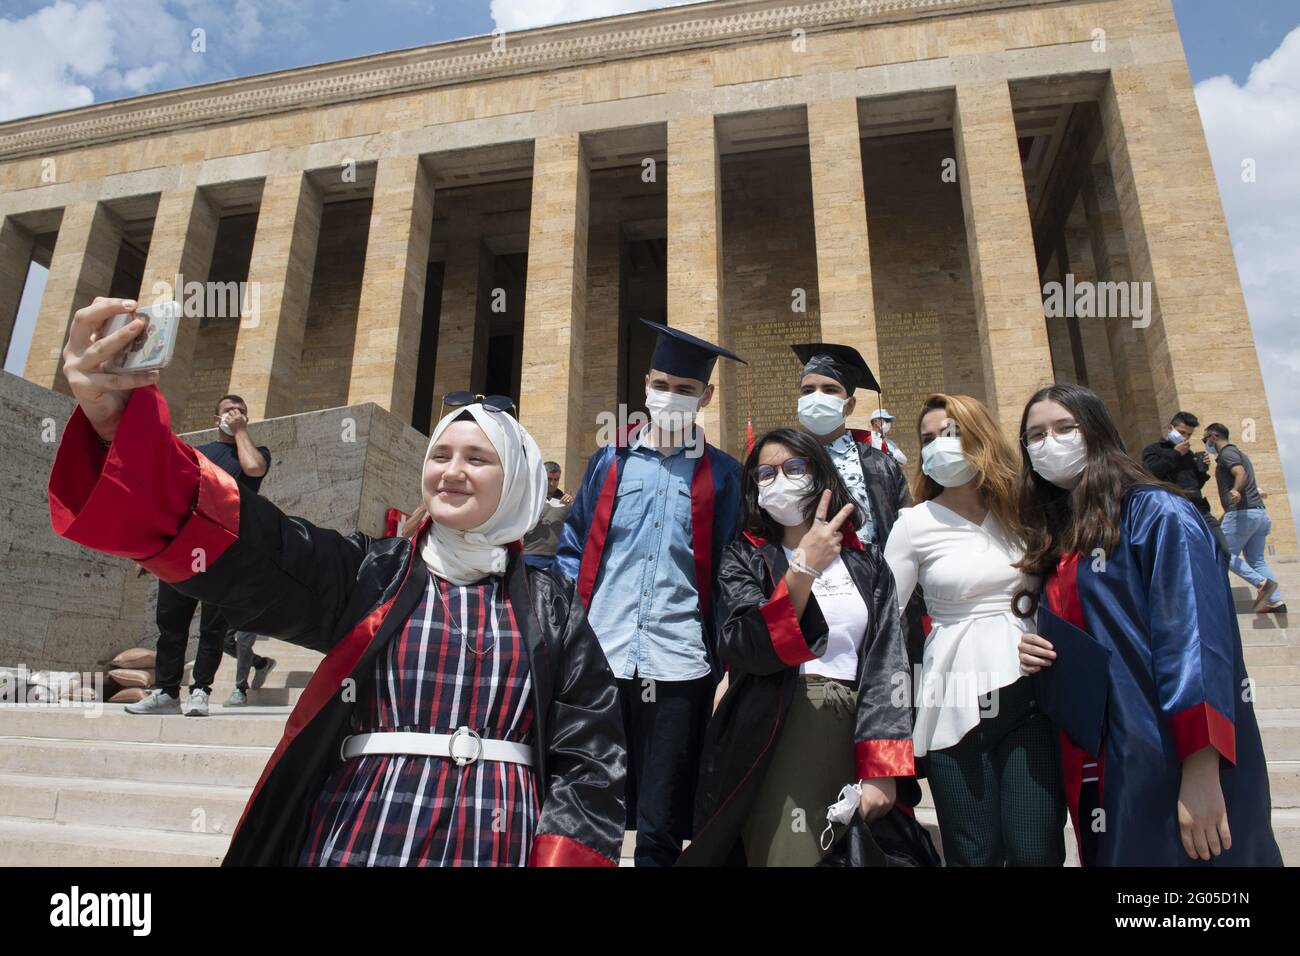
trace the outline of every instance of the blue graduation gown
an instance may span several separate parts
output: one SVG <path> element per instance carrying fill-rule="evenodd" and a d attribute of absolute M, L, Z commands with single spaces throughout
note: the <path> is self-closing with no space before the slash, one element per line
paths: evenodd
<path fill-rule="evenodd" d="M 1268 775 L 1227 572 L 1227 559 L 1198 510 L 1186 499 L 1155 487 L 1139 487 L 1128 494 L 1122 512 L 1120 543 L 1114 554 L 1068 556 L 1047 580 L 1037 631 L 1057 647 L 1058 660 L 1037 674 L 1041 703 L 1064 733 L 1066 789 L 1078 829 L 1079 769 L 1071 780 L 1070 744 L 1101 758 L 1100 805 L 1104 812 L 1096 839 L 1096 866 L 1209 866 L 1188 856 L 1180 839 L 1177 814 L 1182 759 L 1210 744 L 1220 753 L 1221 781 L 1233 847 L 1211 861 L 1217 865 L 1277 866 L 1283 863 L 1272 830 Z"/>

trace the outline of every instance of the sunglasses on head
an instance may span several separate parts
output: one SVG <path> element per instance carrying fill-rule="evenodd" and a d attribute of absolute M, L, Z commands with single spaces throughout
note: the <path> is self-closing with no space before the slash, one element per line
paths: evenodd
<path fill-rule="evenodd" d="M 487 395 L 479 394 L 468 391 L 453 391 L 444 395 L 442 399 L 442 405 L 444 409 L 460 408 L 477 403 L 489 411 L 514 415 L 517 410 L 514 401 L 506 395 Z M 443 417 L 441 409 L 439 418 Z"/>

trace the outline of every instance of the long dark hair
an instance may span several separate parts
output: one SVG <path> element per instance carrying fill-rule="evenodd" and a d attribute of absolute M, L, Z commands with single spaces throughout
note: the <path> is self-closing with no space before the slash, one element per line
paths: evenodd
<path fill-rule="evenodd" d="M 831 496 L 827 517 L 833 516 L 846 505 L 854 505 L 854 510 L 845 526 L 861 527 L 859 510 L 824 447 L 815 437 L 803 431 L 787 428 L 778 428 L 767 432 L 758 439 L 745 459 L 742 480 L 742 530 L 778 544 L 782 542 L 784 530 L 758 503 L 759 487 L 753 472 L 758 467 L 762 450 L 769 444 L 778 444 L 789 450 L 793 457 L 802 457 L 808 461 L 813 486 L 802 502 L 805 519 L 814 517 L 823 492 L 829 488 Z"/>
<path fill-rule="evenodd" d="M 1123 501 L 1129 492 L 1139 486 L 1159 487 L 1181 496 L 1180 489 L 1156 479 L 1130 456 L 1114 422 L 1101 399 L 1089 388 L 1072 384 L 1059 384 L 1040 389 L 1026 403 L 1020 423 L 1020 445 L 1021 465 L 1018 501 L 1019 522 L 1026 552 L 1017 566 L 1029 574 L 1042 575 L 1054 568 L 1061 555 L 1077 552 L 1088 553 L 1099 547 L 1109 553 L 1118 548 Z M 1086 466 L 1077 486 L 1069 491 L 1051 483 L 1034 471 L 1023 440 L 1030 408 L 1043 401 L 1053 401 L 1068 409 L 1078 424 L 1087 451 Z"/>

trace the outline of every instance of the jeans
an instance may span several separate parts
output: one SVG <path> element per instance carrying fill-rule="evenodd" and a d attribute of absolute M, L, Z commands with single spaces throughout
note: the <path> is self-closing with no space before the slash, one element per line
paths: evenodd
<path fill-rule="evenodd" d="M 634 678 L 617 680 L 626 736 L 629 762 L 626 786 L 628 829 L 636 829 L 635 866 L 668 867 L 674 865 L 691 830 L 692 815 L 705 725 L 709 717 L 714 685 L 711 675 L 688 681 L 668 681 Z"/>
<path fill-rule="evenodd" d="M 226 654 L 236 658 L 236 687 L 240 690 L 248 692 L 248 677 L 251 668 L 261 669 L 266 666 L 268 659 L 256 654 L 252 649 L 258 635 L 245 631 L 231 631 L 226 634 L 223 650 Z"/>
<path fill-rule="evenodd" d="M 159 581 L 156 618 L 159 635 L 157 644 L 155 685 L 172 696 L 179 697 L 179 686 L 183 676 L 185 652 L 194 611 L 200 604 L 196 598 L 188 597 L 166 583 Z M 209 692 L 220 662 L 223 641 L 229 628 L 216 605 L 201 603 L 199 645 L 192 675 L 191 691 L 201 688 Z"/>
<path fill-rule="evenodd" d="M 1265 558 L 1266 541 L 1272 526 L 1266 510 L 1261 507 L 1226 512 L 1221 522 L 1221 527 L 1228 544 L 1231 571 L 1257 588 L 1261 587 L 1266 579 L 1274 581 L 1278 580 Z M 1284 600 L 1280 588 L 1274 594 L 1272 600 L 1278 602 Z"/>

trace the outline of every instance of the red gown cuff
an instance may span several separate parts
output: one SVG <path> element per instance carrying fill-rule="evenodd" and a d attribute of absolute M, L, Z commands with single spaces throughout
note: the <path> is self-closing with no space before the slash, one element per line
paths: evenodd
<path fill-rule="evenodd" d="M 1186 708 L 1168 719 L 1179 761 L 1208 746 L 1213 746 L 1223 758 L 1235 765 L 1235 727 L 1232 721 L 1207 703 L 1203 702 Z"/>
<path fill-rule="evenodd" d="M 878 739 L 855 742 L 855 762 L 858 779 L 895 776 L 915 776 L 914 748 L 911 740 Z"/>
<path fill-rule="evenodd" d="M 569 837 L 553 834 L 539 834 L 535 840 L 530 854 L 528 866 L 533 867 L 610 867 L 617 866 L 617 862 Z"/>
<path fill-rule="evenodd" d="M 166 582 L 176 582 L 190 578 L 212 564 L 239 536 L 239 488 L 234 479 L 171 433 L 167 405 L 155 385 L 133 391 L 109 449 L 105 451 L 80 407 L 68 421 L 47 486 L 53 531 L 86 547 L 134 560 Z"/>
<path fill-rule="evenodd" d="M 758 608 L 766 623 L 773 647 L 779 659 L 788 666 L 797 666 L 816 657 L 810 650 L 800 628 L 784 577 L 778 583 L 769 600 Z"/>

